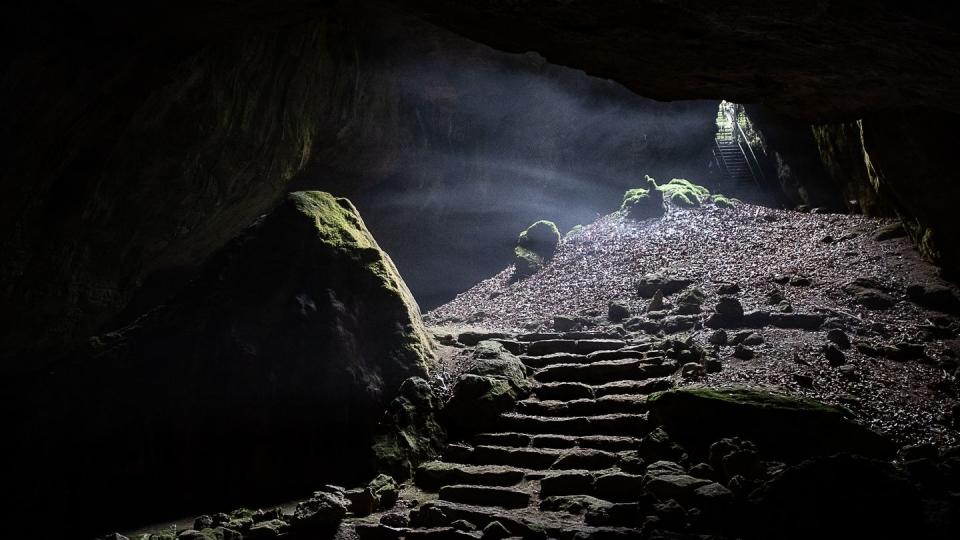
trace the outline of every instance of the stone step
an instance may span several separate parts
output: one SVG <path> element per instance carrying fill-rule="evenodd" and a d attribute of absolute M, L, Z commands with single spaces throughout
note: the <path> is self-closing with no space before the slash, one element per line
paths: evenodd
<path fill-rule="evenodd" d="M 643 476 L 621 472 L 598 472 L 588 469 L 547 473 L 540 481 L 540 499 L 560 495 L 588 495 L 611 502 L 625 502 L 636 501 L 643 493 Z"/>
<path fill-rule="evenodd" d="M 616 453 L 599 450 L 579 448 L 575 448 L 564 451 L 551 467 L 554 470 L 570 470 L 574 469 L 587 470 L 598 470 L 607 469 L 616 466 L 619 461 L 619 457 Z"/>
<path fill-rule="evenodd" d="M 475 436 L 473 442 L 478 445 L 513 447 L 524 448 L 528 447 L 557 449 L 584 448 L 618 452 L 636 449 L 639 444 L 639 439 L 634 437 L 610 435 L 592 435 L 580 436 L 553 434 L 530 434 L 511 432 L 501 433 L 482 433 Z"/>
<path fill-rule="evenodd" d="M 540 499 L 552 496 L 575 495 L 591 495 L 595 490 L 596 475 L 592 471 L 582 470 L 571 470 L 567 471 L 553 472 L 548 474 L 540 480 Z"/>
<path fill-rule="evenodd" d="M 529 446 L 534 435 L 515 432 L 490 432 L 477 434 L 473 438 L 473 443 L 477 445 L 500 446 L 520 447 L 521 448 Z"/>
<path fill-rule="evenodd" d="M 615 332 L 597 331 L 571 331 L 569 332 L 537 332 L 517 335 L 516 339 L 523 342 L 533 342 L 562 339 L 571 340 L 615 339 L 622 339 L 621 335 Z"/>
<path fill-rule="evenodd" d="M 533 390 L 533 395 L 539 399 L 544 400 L 569 400 L 591 398 L 595 397 L 592 387 L 583 383 L 575 382 L 563 382 L 561 383 L 546 383 L 536 386 Z"/>
<path fill-rule="evenodd" d="M 643 413 L 647 411 L 646 400 L 642 397 L 634 395 L 610 395 L 595 399 L 579 399 L 566 401 L 529 399 L 518 402 L 516 408 L 517 413 L 538 416 L 591 416 L 621 413 Z"/>
<path fill-rule="evenodd" d="M 503 487 L 516 485 L 523 480 L 526 470 L 517 468 L 497 465 L 468 465 L 435 461 L 420 464 L 415 473 L 415 481 L 417 485 L 426 490 L 436 490 L 446 485 L 466 484 Z"/>
<path fill-rule="evenodd" d="M 414 529 L 408 530 L 403 533 L 402 538 L 406 540 L 478 540 L 478 536 L 469 532 L 457 529 L 453 527 L 431 527 L 433 528 Z"/>
<path fill-rule="evenodd" d="M 667 390 L 673 388 L 674 384 L 670 379 L 664 378 L 655 378 L 639 381 L 617 381 L 596 386 L 590 387 L 591 393 L 598 398 L 616 395 L 648 395 L 655 392 Z"/>
<path fill-rule="evenodd" d="M 561 455 L 562 451 L 554 449 L 522 448 L 485 445 L 477 445 L 470 457 L 472 463 L 476 465 L 498 465 L 529 469 L 549 469 Z"/>
<path fill-rule="evenodd" d="M 650 351 L 650 344 L 645 345 L 624 347 L 623 349 L 595 351 L 586 355 L 588 362 L 592 362 L 604 360 L 614 360 L 632 358 L 644 358 L 663 357 L 662 351 Z"/>
<path fill-rule="evenodd" d="M 625 341 L 618 339 L 577 339 L 548 339 L 540 341 L 532 341 L 527 344 L 526 353 L 529 356 L 541 356 L 549 354 L 562 353 L 587 354 L 600 351 L 621 349 L 627 345 Z"/>
<path fill-rule="evenodd" d="M 498 521 L 514 536 L 529 538 L 539 538 L 544 528 L 543 524 L 534 522 L 516 514 L 498 510 L 494 507 L 485 507 L 440 500 L 425 503 L 411 513 L 411 525 L 415 527 L 434 525 L 434 520 L 441 515 L 446 523 L 462 520 L 467 521 L 482 529 L 494 521 Z"/>
<path fill-rule="evenodd" d="M 558 353 L 554 353 L 537 356 L 529 356 L 525 355 L 520 357 L 521 361 L 530 368 L 538 369 L 555 364 L 565 364 L 588 363 L 587 356 L 573 353 L 562 352 Z"/>
<path fill-rule="evenodd" d="M 513 509 L 528 507 L 530 502 L 530 494 L 515 488 L 459 484 L 461 485 L 447 485 L 440 488 L 438 495 L 439 500 L 477 506 L 490 506 Z"/>
<path fill-rule="evenodd" d="M 577 354 L 577 340 L 551 339 L 548 340 L 536 341 L 528 343 L 526 350 L 527 356 L 542 356 L 550 354 L 562 353 Z"/>
<path fill-rule="evenodd" d="M 533 416 L 514 413 L 508 413 L 501 416 L 500 424 L 505 430 L 523 433 L 540 434 L 581 435 L 615 435 L 639 437 L 645 435 L 649 430 L 648 423 L 646 415 L 636 414 L 615 414 L 592 416 L 554 417 Z"/>
<path fill-rule="evenodd" d="M 588 364 L 608 360 L 642 360 L 648 363 L 662 363 L 666 359 L 661 351 L 646 352 L 629 350 L 605 350 L 584 355 L 575 353 L 561 352 L 535 356 L 524 355 L 520 357 L 521 361 L 530 368 L 539 369 L 558 364 Z"/>
<path fill-rule="evenodd" d="M 542 383 L 559 382 L 580 382 L 590 384 L 602 384 L 616 381 L 633 380 L 638 380 L 669 375 L 675 372 L 679 367 L 675 360 L 661 363 L 652 363 L 641 360 L 610 360 L 586 364 L 561 364 L 549 366 L 538 370 L 534 375 L 535 380 Z"/>

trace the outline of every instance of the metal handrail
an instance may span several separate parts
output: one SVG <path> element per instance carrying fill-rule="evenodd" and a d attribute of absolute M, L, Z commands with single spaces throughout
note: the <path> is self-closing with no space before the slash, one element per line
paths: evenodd
<path fill-rule="evenodd" d="M 734 125 L 737 132 L 739 132 L 739 136 L 735 137 L 739 148 L 751 170 L 751 175 L 754 176 L 755 183 L 760 184 L 761 179 L 764 185 L 766 183 L 766 179 L 759 161 L 754 151 L 749 142 L 745 133 L 739 123 L 735 121 Z M 740 142 L 741 139 L 745 141 L 750 154 L 750 156 L 744 151 L 743 146 Z M 753 172 L 754 165 L 756 168 L 756 173 Z M 750 159 L 752 156 L 753 162 L 751 163 Z"/>

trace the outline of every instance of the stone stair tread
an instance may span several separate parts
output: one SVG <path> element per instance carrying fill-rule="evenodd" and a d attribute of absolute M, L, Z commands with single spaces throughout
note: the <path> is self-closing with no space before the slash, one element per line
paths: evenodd
<path fill-rule="evenodd" d="M 529 367 L 536 369 L 542 368 L 552 364 L 571 363 L 584 363 L 588 362 L 587 356 L 575 353 L 561 352 L 535 356 L 525 355 L 520 356 L 520 360 Z"/>
<path fill-rule="evenodd" d="M 658 351 L 652 352 L 638 349 L 631 346 L 619 349 L 595 351 L 590 353 L 585 356 L 587 363 L 605 360 L 611 360 L 635 358 L 643 358 L 647 357 L 651 358 L 664 356 Z"/>
<path fill-rule="evenodd" d="M 532 530 L 541 530 L 545 528 L 543 523 L 532 520 L 513 512 L 495 507 L 487 507 L 441 500 L 428 502 L 423 504 L 421 510 L 425 509 L 430 510 L 434 509 L 442 511 L 450 521 L 465 520 L 476 525 L 480 530 L 493 521 L 497 521 L 504 525 L 513 536 L 528 536 Z M 412 520 L 412 525 L 417 526 L 416 520 Z"/>
<path fill-rule="evenodd" d="M 522 481 L 527 471 L 524 469 L 501 465 L 474 465 L 432 461 L 420 465 L 415 472 L 415 483 L 423 489 L 433 490 L 438 489 L 445 485 L 470 484 L 505 487 L 515 485 Z"/>
<path fill-rule="evenodd" d="M 658 377 L 637 381 L 615 381 L 591 387 L 591 392 L 598 398 L 614 395 L 647 395 L 659 391 L 667 390 L 673 387 L 673 382 L 668 379 Z"/>
<path fill-rule="evenodd" d="M 595 449 L 577 448 L 565 450 L 551 467 L 554 470 L 585 469 L 606 469 L 615 466 L 619 460 L 619 456 L 614 453 Z"/>
<path fill-rule="evenodd" d="M 474 464 L 499 465 L 506 465 L 519 468 L 538 469 L 547 469 L 554 463 L 561 454 L 560 450 L 551 449 L 506 447 L 485 445 L 477 445 L 471 457 Z"/>
<path fill-rule="evenodd" d="M 499 446 L 504 446 L 525 447 L 530 445 L 533 435 L 524 433 L 514 432 L 486 432 L 477 434 L 473 436 L 473 443 L 478 445 Z"/>
<path fill-rule="evenodd" d="M 520 432 L 538 434 L 582 435 L 615 435 L 638 436 L 647 433 L 647 420 L 646 415 L 636 414 L 612 414 L 589 416 L 551 417 L 535 416 L 512 413 L 501 414 L 501 421 L 511 430 Z"/>
<path fill-rule="evenodd" d="M 578 399 L 569 401 L 528 399 L 517 403 L 516 411 L 525 414 L 545 416 L 583 416 L 619 413 L 642 413 L 647 411 L 645 400 L 638 399 L 634 396 L 615 395 L 604 397 L 600 399 Z"/>
<path fill-rule="evenodd" d="M 598 384 L 629 380 L 638 380 L 669 375 L 675 372 L 679 367 L 676 362 L 671 361 L 660 364 L 648 362 L 641 359 L 629 359 L 625 360 L 609 360 L 586 364 L 559 364 L 548 366 L 538 370 L 534 375 L 535 380 L 542 383 L 559 382 L 580 382 Z"/>
<path fill-rule="evenodd" d="M 506 508 L 524 508 L 529 505 L 531 497 L 530 493 L 515 488 L 462 484 L 441 486 L 438 495 L 440 500 L 455 502 L 479 506 L 492 506 Z"/>
<path fill-rule="evenodd" d="M 533 389 L 533 395 L 540 399 L 548 399 L 562 400 L 586 398 L 590 398 L 594 397 L 593 388 L 587 384 L 576 382 L 560 382 L 558 383 L 543 383 Z"/>

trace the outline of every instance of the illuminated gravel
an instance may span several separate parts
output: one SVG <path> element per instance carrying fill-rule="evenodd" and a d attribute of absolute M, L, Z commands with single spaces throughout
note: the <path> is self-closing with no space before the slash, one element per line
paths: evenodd
<path fill-rule="evenodd" d="M 671 210 L 664 219 L 629 222 L 616 215 L 605 216 L 564 242 L 546 269 L 527 279 L 512 283 L 512 266 L 424 316 L 430 325 L 475 326 L 518 332 L 549 329 L 554 315 L 580 316 L 603 325 L 609 300 L 626 301 L 635 312 L 642 312 L 647 302 L 633 294 L 633 284 L 646 273 L 666 271 L 691 280 L 707 294 L 706 309 L 715 305 L 717 283 L 734 282 L 742 288 L 738 296 L 746 309 L 768 309 L 765 293 L 779 287 L 796 312 L 821 312 L 843 320 L 851 340 L 875 345 L 922 341 L 930 360 L 901 362 L 870 358 L 852 349 L 845 352 L 853 372 L 844 374 L 828 364 L 821 353 L 826 332 L 763 328 L 766 343 L 756 347 L 757 357 L 748 361 L 732 359 L 729 346 L 717 350 L 725 365 L 722 372 L 696 384 L 741 384 L 763 386 L 845 405 L 865 421 L 905 443 L 928 441 L 941 445 L 957 444 L 959 433 L 948 425 L 949 409 L 958 400 L 958 383 L 937 363 L 946 358 L 947 344 L 956 339 L 957 318 L 950 318 L 952 335 L 924 339 L 921 328 L 940 313 L 925 310 L 906 300 L 906 285 L 936 280 L 936 268 L 922 260 L 906 238 L 877 242 L 873 233 L 892 221 L 837 214 L 808 214 L 743 205 L 733 209 Z M 870 310 L 858 305 L 840 287 L 858 277 L 871 277 L 890 288 L 898 302 L 887 310 Z M 772 280 L 775 275 L 802 276 L 811 279 L 811 286 L 776 285 Z M 793 374 L 813 376 L 813 389 L 802 389 L 793 381 Z M 709 329 L 688 332 L 705 345 Z"/>

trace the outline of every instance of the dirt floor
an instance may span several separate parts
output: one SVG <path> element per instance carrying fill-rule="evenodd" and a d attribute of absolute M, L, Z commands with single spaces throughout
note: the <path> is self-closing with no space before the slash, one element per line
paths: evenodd
<path fill-rule="evenodd" d="M 928 309 L 912 302 L 906 290 L 912 285 L 955 288 L 938 277 L 937 268 L 924 260 L 905 237 L 886 238 L 896 222 L 851 215 L 798 213 L 743 204 L 733 208 L 670 209 L 664 218 L 632 221 L 613 213 L 566 237 L 545 269 L 528 278 L 514 281 L 512 265 L 424 316 L 429 324 L 440 327 L 475 327 L 513 332 L 552 330 L 555 316 L 574 317 L 582 327 L 617 326 L 607 318 L 609 301 L 626 303 L 637 321 L 645 320 L 649 300 L 637 295 L 636 282 L 651 272 L 689 279 L 705 294 L 703 318 L 709 316 L 719 297 L 718 287 L 736 285 L 739 290 L 733 294 L 746 310 L 823 314 L 827 322 L 817 330 L 786 329 L 767 326 L 755 330 L 764 342 L 748 347 L 756 354 L 749 360 L 733 357 L 735 347 L 710 345 L 709 337 L 715 331 L 699 323 L 678 337 L 689 337 L 721 358 L 723 369 L 702 379 L 678 380 L 678 384 L 761 386 L 845 406 L 863 421 L 904 444 L 927 442 L 943 447 L 957 444 L 960 388 L 957 366 L 959 318 L 953 314 Z M 849 336 L 852 346 L 842 349 L 844 359 L 830 363 L 824 353 L 828 329 L 839 329 Z M 726 330 L 732 338 L 739 330 Z M 677 295 L 666 297 L 668 305 Z"/>

